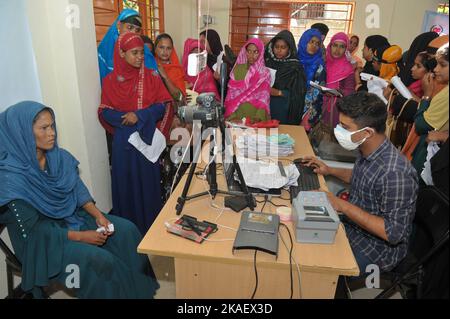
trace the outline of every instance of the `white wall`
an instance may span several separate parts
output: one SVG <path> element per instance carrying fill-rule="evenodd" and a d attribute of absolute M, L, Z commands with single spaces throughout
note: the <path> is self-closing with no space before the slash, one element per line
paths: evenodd
<path fill-rule="evenodd" d="M 108 212 L 111 207 L 111 187 L 105 133 L 97 118 L 97 110 L 100 100 L 101 93 L 97 57 L 94 21 L 92 0 L 26 0 L 26 10 L 31 30 L 31 36 L 37 64 L 38 74 L 44 104 L 50 106 L 55 110 L 59 142 L 62 147 L 67 149 L 79 160 L 81 177 L 102 210 Z M 65 11 L 73 4 L 79 12 L 79 28 L 70 28 L 66 26 L 66 21 L 70 21 L 69 14 Z"/>
<path fill-rule="evenodd" d="M 354 0 L 356 5 L 354 17 L 353 32 L 359 35 L 362 42 L 368 35 L 381 34 L 387 37 L 392 44 L 397 44 L 405 50 L 408 49 L 413 39 L 420 33 L 424 14 L 426 10 L 436 10 L 439 3 L 446 2 L 441 0 Z M 196 36 L 197 0 L 165 0 L 165 23 L 166 31 L 174 36 L 175 42 L 179 53 L 182 48 L 182 43 L 188 37 Z M 223 43 L 229 43 L 229 14 L 231 0 L 210 0 L 210 15 L 217 17 L 217 24 L 210 27 L 219 32 Z M 366 20 L 367 16 L 366 9 L 369 4 L 375 4 L 379 6 L 380 10 L 380 27 L 375 29 L 369 29 L 366 25 Z M 207 0 L 202 0 L 202 8 L 206 13 L 206 6 Z M 335 0 L 339 2 L 350 2 L 352 1 Z M 271 0 L 284 2 L 287 0 Z"/>
<path fill-rule="evenodd" d="M 198 33 L 198 0 L 164 0 L 164 6 L 165 32 L 170 34 L 174 41 L 175 47 L 179 56 L 180 60 L 183 52 L 184 42 L 187 38 L 198 38 L 198 34 L 205 29 L 201 29 Z M 226 0 L 210 0 L 210 15 L 214 17 L 215 21 L 209 28 L 216 30 L 219 34 L 223 44 L 227 44 L 229 35 L 229 17 L 230 1 Z M 201 15 L 207 15 L 207 0 L 201 0 Z"/>
<path fill-rule="evenodd" d="M 416 36 L 420 34 L 425 10 L 431 10 L 435 11 L 441 1 L 439 0 L 356 0 L 356 9 L 354 19 L 353 32 L 359 35 L 361 39 L 365 39 L 368 35 L 379 34 L 386 36 L 391 44 L 397 44 L 404 50 L 408 50 L 411 43 Z M 379 29 L 368 29 L 366 26 L 366 18 L 368 14 L 364 11 L 369 4 L 377 4 L 380 8 L 380 15 L 381 21 Z"/>
<path fill-rule="evenodd" d="M 107 213 L 111 207 L 111 186 L 105 134 L 97 119 L 97 108 L 100 102 L 100 88 L 92 0 L 22 0 L 18 1 L 0 0 L 0 38 L 2 42 L 0 61 L 0 107 L 14 103 L 14 100 L 31 99 L 43 102 L 55 110 L 58 129 L 59 144 L 70 152 L 79 160 L 81 177 L 97 202 L 98 207 Z M 74 4 L 80 19 L 79 28 L 67 28 L 66 23 L 68 14 L 65 10 Z M 4 257 L 0 252 L 0 298 L 6 297 L 6 283 Z M 6 91 L 10 94 L 12 102 L 5 99 Z M 9 242 L 6 232 L 0 235 Z"/>
<path fill-rule="evenodd" d="M 25 12 L 25 0 L 10 1 L 6 0 L 0 0 L 0 38 L 2 42 L 2 49 L 0 53 L 0 113 L 8 107 L 21 101 L 26 100 L 42 101 L 35 59 L 34 56 L 28 22 Z"/>

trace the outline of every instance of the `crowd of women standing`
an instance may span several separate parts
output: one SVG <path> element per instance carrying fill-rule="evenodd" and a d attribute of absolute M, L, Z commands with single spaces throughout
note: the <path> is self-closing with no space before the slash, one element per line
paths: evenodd
<path fill-rule="evenodd" d="M 102 85 L 101 104 L 98 109 L 98 116 L 110 139 L 113 205 L 112 214 L 107 217 L 101 213 L 78 175 L 78 162 L 66 151 L 58 147 L 54 113 L 51 109 L 34 102 L 25 102 L 12 106 L 0 115 L 0 177 L 7 182 L 0 184 L 0 206 L 6 207 L 6 212 L 0 211 L 0 222 L 7 224 L 13 244 L 24 268 L 23 287 L 39 296 L 39 287 L 48 285 L 52 279 L 63 283 L 67 275 L 63 271 L 65 264 L 74 263 L 81 267 L 83 285 L 77 292 L 79 297 L 115 297 L 152 298 L 158 285 L 147 259 L 136 254 L 136 245 L 155 220 L 163 204 L 161 193 L 161 168 L 158 159 L 151 159 L 135 144 L 136 139 L 148 146 L 156 140 L 168 140 L 172 129 L 182 124 L 175 111 L 178 106 L 191 102 L 192 93 L 212 93 L 218 101 L 224 99 L 224 114 L 227 121 L 264 122 L 275 119 L 279 124 L 302 125 L 311 137 L 316 130 L 332 130 L 339 122 L 336 101 L 368 87 L 360 76 L 361 72 L 378 76 L 387 81 L 398 75 L 413 96 L 407 100 L 391 86 L 386 87 L 383 93 L 388 102 L 387 109 L 402 127 L 397 127 L 395 136 L 388 137 L 411 160 L 419 175 L 423 173 L 427 155 L 427 143 L 433 142 L 441 144 L 441 150 L 435 155 L 445 161 L 431 160 L 433 180 L 448 194 L 448 180 L 439 177 L 448 175 L 448 37 L 429 32 L 418 35 L 406 52 L 380 34 L 365 38 L 362 53 L 365 63 L 356 55 L 360 37 L 339 32 L 333 35 L 325 49 L 324 44 L 328 30 L 324 24 L 317 24 L 304 32 L 296 45 L 292 32 L 284 29 L 266 44 L 257 38 L 250 38 L 235 57 L 230 47 L 222 44 L 218 33 L 213 30 L 202 32 L 197 39 L 186 39 L 180 63 L 171 35 L 163 33 L 153 42 L 141 35 L 142 19 L 136 11 L 128 9 L 122 12 L 106 34 L 98 49 L 98 56 Z M 207 67 L 195 75 L 188 75 L 188 55 L 207 51 Z M 221 88 L 220 60 L 227 63 L 229 79 L 225 87 Z M 314 83 L 340 92 L 340 96 L 325 94 Z M 102 232 L 94 231 L 99 225 L 107 228 Z M 115 225 L 115 231 L 108 228 L 111 223 Z"/>

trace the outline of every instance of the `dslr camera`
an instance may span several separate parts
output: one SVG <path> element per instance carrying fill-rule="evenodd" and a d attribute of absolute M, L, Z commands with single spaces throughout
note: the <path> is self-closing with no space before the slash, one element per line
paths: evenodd
<path fill-rule="evenodd" d="M 178 108 L 178 115 L 180 119 L 185 123 L 191 124 L 195 120 L 201 121 L 202 125 L 208 127 L 216 127 L 219 123 L 220 119 L 222 116 L 222 107 L 220 103 L 215 99 L 215 93 L 202 93 L 197 97 L 196 102 L 198 104 L 191 106 L 182 106 Z"/>

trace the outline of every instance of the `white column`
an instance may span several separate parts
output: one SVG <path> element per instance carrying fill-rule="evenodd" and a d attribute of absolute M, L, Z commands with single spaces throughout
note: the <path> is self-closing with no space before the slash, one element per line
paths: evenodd
<path fill-rule="evenodd" d="M 98 207 L 107 213 L 111 207 L 111 186 L 105 133 L 98 121 L 97 114 L 97 108 L 100 102 L 101 91 L 99 78 L 93 9 L 92 0 L 26 0 L 26 9 L 29 22 L 42 94 L 43 103 L 55 109 L 58 134 L 59 145 L 69 151 L 79 160 L 81 177 L 97 202 Z"/>

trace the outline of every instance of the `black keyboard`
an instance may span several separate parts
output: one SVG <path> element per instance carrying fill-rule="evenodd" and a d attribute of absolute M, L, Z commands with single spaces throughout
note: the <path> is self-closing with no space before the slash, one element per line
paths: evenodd
<path fill-rule="evenodd" d="M 300 191 L 305 191 L 316 190 L 320 188 L 320 182 L 319 184 L 318 174 L 314 173 L 313 168 L 303 165 L 299 162 L 294 162 L 297 168 L 300 173 L 300 175 L 297 181 L 299 186 L 290 186 L 290 192 L 291 202 L 297 196 Z"/>

